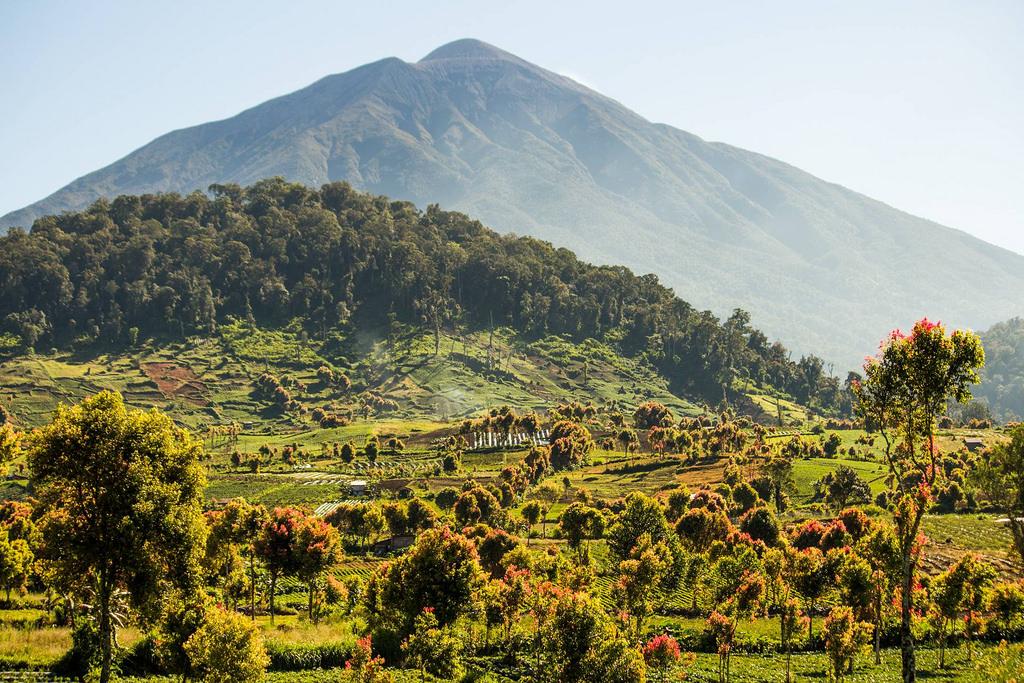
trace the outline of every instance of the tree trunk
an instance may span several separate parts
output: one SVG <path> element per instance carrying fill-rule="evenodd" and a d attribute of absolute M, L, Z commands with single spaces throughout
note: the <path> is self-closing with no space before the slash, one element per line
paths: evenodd
<path fill-rule="evenodd" d="M 270 623 L 273 627 L 275 614 L 274 605 L 277 574 L 276 571 L 271 571 L 270 576 L 269 605 Z"/>
<path fill-rule="evenodd" d="M 973 628 L 973 611 L 969 611 L 965 622 L 964 631 L 967 650 L 967 661 L 969 664 L 972 660 L 973 650 L 972 636 Z"/>
<path fill-rule="evenodd" d="M 881 665 L 880 652 L 881 625 L 882 621 L 881 594 L 881 590 L 877 590 L 875 598 L 875 612 L 874 635 L 874 649 L 875 665 Z"/>
<path fill-rule="evenodd" d="M 939 669 L 945 668 L 945 644 L 946 640 L 945 627 L 945 621 L 944 619 L 940 622 L 939 633 Z"/>
<path fill-rule="evenodd" d="M 308 584 L 308 620 L 312 625 L 314 622 L 313 618 L 314 596 L 314 580 L 310 580 Z"/>
<path fill-rule="evenodd" d="M 250 601 L 251 620 L 255 622 L 255 606 L 256 584 L 256 565 L 255 552 L 252 552 L 250 556 Z"/>
<path fill-rule="evenodd" d="M 902 578 L 901 613 L 900 637 L 902 679 L 904 683 L 916 683 L 916 664 L 911 617 L 911 592 L 913 585 L 913 579 L 914 569 L 912 560 L 908 549 L 903 558 Z"/>
<path fill-rule="evenodd" d="M 101 657 L 100 683 L 109 683 L 111 675 L 112 663 L 112 627 L 110 611 L 110 594 L 111 590 L 108 584 L 105 570 L 103 570 L 100 580 L 99 591 L 99 606 L 100 610 L 99 621 L 99 630 Z"/>

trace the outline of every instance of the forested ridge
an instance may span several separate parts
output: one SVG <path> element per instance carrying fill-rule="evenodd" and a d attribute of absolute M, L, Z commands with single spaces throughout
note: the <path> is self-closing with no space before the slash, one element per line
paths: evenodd
<path fill-rule="evenodd" d="M 994 326 L 981 335 L 986 351 L 986 366 L 982 373 L 982 383 L 976 391 L 977 396 L 987 401 L 993 416 L 1000 421 L 1024 419 L 1024 318 L 1014 318 Z"/>
<path fill-rule="evenodd" d="M 793 362 L 787 350 L 750 326 L 747 313 L 737 310 L 724 321 L 683 301 L 651 275 L 637 276 L 624 267 L 588 265 L 569 251 L 532 238 L 500 235 L 465 215 L 361 193 L 344 183 L 327 184 L 318 191 L 272 178 L 250 186 L 214 185 L 207 194 L 124 196 L 97 202 L 85 211 L 38 218 L 29 232 L 15 230 L 0 239 L 0 321 L 22 346 L 66 348 L 93 345 L 126 345 L 146 336 L 178 338 L 211 332 L 231 317 L 275 326 L 300 318 L 314 344 L 329 341 L 333 331 L 347 327 L 365 329 L 398 321 L 437 330 L 468 330 L 507 324 L 526 339 L 552 334 L 603 339 L 630 356 L 644 356 L 680 390 L 718 401 L 737 380 L 769 383 L 808 403 L 832 408 L 847 395 L 813 355 Z"/>

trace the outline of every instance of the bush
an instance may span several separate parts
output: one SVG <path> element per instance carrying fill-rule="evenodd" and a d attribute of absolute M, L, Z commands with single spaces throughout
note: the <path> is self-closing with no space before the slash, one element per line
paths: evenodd
<path fill-rule="evenodd" d="M 230 683 L 263 680 L 269 659 L 257 626 L 240 614 L 219 609 L 213 609 L 207 613 L 205 621 L 184 645 L 194 676 L 197 680 L 212 683 Z"/>
<path fill-rule="evenodd" d="M 352 655 L 352 644 L 341 642 L 310 645 L 283 645 L 272 642 L 267 644 L 267 653 L 269 657 L 269 671 L 299 671 L 313 669 L 321 669 L 343 667 Z"/>

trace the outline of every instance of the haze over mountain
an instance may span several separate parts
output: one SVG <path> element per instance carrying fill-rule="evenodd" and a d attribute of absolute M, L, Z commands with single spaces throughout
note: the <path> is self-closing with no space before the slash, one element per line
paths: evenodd
<path fill-rule="evenodd" d="M 363 190 L 464 211 L 500 230 L 537 236 L 574 250 L 581 258 L 655 273 L 692 303 L 724 314 L 734 307 L 749 309 L 756 324 L 800 351 L 818 353 L 843 368 L 856 366 L 888 329 L 927 314 L 949 324 L 981 328 L 1024 312 L 1024 256 L 988 244 L 967 234 L 910 215 L 771 158 L 648 121 L 622 105 L 575 82 L 480 41 L 464 40 L 445 45 L 414 64 L 390 58 L 335 75 L 224 120 L 169 133 L 105 168 L 86 175 L 39 202 L 0 219 L 0 226 L 28 225 L 40 215 L 85 207 L 98 197 L 164 191 L 188 192 L 224 182 L 246 183 L 276 175 L 315 186 L 342 179 Z"/>

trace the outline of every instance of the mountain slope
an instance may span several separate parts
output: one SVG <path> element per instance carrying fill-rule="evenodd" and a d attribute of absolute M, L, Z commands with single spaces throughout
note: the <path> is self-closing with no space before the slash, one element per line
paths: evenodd
<path fill-rule="evenodd" d="M 315 186 L 339 178 L 372 192 L 468 212 L 500 230 L 533 235 L 573 249 L 584 259 L 654 272 L 693 303 L 723 313 L 738 306 L 755 312 L 755 323 L 801 351 L 811 351 L 853 368 L 887 330 L 925 314 L 953 325 L 984 327 L 1022 312 L 1024 257 L 895 209 L 767 157 L 719 143 L 711 143 L 669 126 L 651 123 L 611 99 L 487 44 L 465 39 L 442 47 L 413 65 L 392 57 L 334 76 L 221 121 L 169 133 L 107 167 L 79 179 L 40 202 L 0 219 L 0 225 L 27 225 L 39 215 L 83 207 L 99 196 L 160 191 L 187 192 L 221 182 L 248 183 L 274 174 Z"/>

